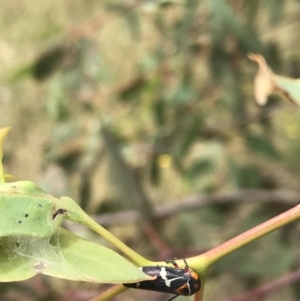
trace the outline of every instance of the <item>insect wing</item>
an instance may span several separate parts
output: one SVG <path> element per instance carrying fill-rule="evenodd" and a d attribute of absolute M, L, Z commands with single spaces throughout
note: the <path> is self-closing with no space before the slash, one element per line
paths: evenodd
<path fill-rule="evenodd" d="M 124 283 L 122 284 L 126 287 L 139 289 L 143 289 L 150 290 L 147 288 L 146 287 L 150 285 L 151 286 L 150 282 L 156 281 L 158 279 L 156 279 L 152 281 L 145 281 L 134 283 Z M 151 266 L 147 267 L 142 267 L 138 268 L 140 269 L 145 273 L 150 276 L 159 276 L 160 272 L 160 268 L 159 266 L 155 267 L 154 266 Z"/>
<path fill-rule="evenodd" d="M 178 289 L 188 282 L 189 278 L 189 275 L 185 274 L 182 269 L 173 268 L 160 266 L 154 267 L 148 266 L 150 267 L 142 267 L 142 271 L 150 276 L 156 276 L 157 278 L 152 281 L 143 281 L 138 283 L 124 284 L 124 286 L 134 288 L 148 290 L 161 292 L 168 293 L 176 293 L 177 288 Z"/>

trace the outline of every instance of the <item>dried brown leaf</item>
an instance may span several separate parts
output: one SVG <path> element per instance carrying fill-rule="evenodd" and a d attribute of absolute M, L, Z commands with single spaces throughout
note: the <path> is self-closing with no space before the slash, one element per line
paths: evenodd
<path fill-rule="evenodd" d="M 273 72 L 267 64 L 263 56 L 259 54 L 254 54 L 252 53 L 247 56 L 259 65 L 259 68 L 254 80 L 254 95 L 256 100 L 258 104 L 263 105 L 267 103 L 268 96 L 274 93 L 276 93 L 282 96 L 295 104 L 300 105 L 300 79 L 294 79 L 277 75 Z"/>
<path fill-rule="evenodd" d="M 275 89 L 275 83 L 274 79 L 275 75 L 271 69 L 268 66 L 264 58 L 264 57 L 259 54 L 255 54 L 251 53 L 248 57 L 259 65 L 259 68 L 257 73 L 254 79 L 254 95 L 256 100 L 260 105 L 264 105 L 267 103 L 267 99 L 270 94 L 274 93 Z"/>

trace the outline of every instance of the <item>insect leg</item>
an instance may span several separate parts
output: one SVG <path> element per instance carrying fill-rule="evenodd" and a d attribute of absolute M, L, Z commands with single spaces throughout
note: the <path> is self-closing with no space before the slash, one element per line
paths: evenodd
<path fill-rule="evenodd" d="M 183 260 L 185 264 L 185 269 L 188 269 L 189 267 L 187 263 L 185 258 L 183 258 Z"/>
<path fill-rule="evenodd" d="M 165 260 L 166 263 L 172 263 L 175 268 L 179 268 L 179 267 L 175 260 L 174 259 L 172 260 Z M 175 259 L 177 259 L 176 257 Z"/>

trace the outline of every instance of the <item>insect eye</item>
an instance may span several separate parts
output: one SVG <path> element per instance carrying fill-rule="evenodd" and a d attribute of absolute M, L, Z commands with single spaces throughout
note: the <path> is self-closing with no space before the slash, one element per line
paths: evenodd
<path fill-rule="evenodd" d="M 179 289 L 181 294 L 187 296 L 191 294 L 190 285 L 187 283 L 185 284 Z"/>
<path fill-rule="evenodd" d="M 196 283 L 194 283 L 193 286 L 195 290 L 198 290 L 200 288 L 198 284 Z"/>

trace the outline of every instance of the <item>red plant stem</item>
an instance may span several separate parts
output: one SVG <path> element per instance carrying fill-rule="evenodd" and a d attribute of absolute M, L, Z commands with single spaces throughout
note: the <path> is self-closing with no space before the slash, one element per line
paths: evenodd
<path fill-rule="evenodd" d="M 300 218 L 300 204 L 291 209 L 263 223 L 241 234 L 214 248 L 199 256 L 205 261 L 207 267 L 223 257 L 247 244 L 275 230 Z"/>

